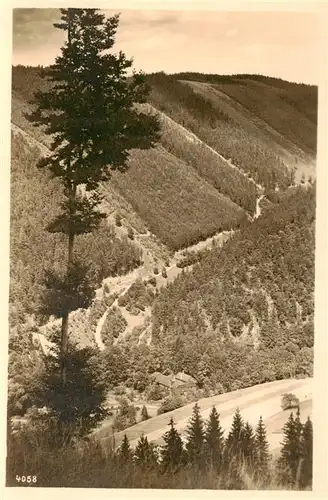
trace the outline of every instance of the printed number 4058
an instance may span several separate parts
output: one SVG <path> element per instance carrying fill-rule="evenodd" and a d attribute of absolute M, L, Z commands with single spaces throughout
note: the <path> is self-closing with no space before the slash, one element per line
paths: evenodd
<path fill-rule="evenodd" d="M 24 475 L 22 476 L 16 475 L 16 480 L 19 484 L 20 482 L 25 483 L 36 483 L 37 481 L 37 476 L 29 476 L 31 475 L 25 476 Z"/>

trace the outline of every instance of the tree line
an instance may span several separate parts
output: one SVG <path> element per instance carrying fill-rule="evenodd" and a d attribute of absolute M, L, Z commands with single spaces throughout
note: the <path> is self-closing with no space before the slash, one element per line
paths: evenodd
<path fill-rule="evenodd" d="M 269 447 L 266 428 L 261 416 L 255 429 L 246 421 L 245 422 L 239 409 L 235 411 L 230 429 L 225 438 L 217 409 L 213 407 L 207 421 L 204 420 L 196 403 L 183 436 L 177 431 L 173 418 L 170 419 L 167 432 L 162 436 L 161 445 L 154 445 L 142 434 L 133 450 L 125 433 L 119 448 L 101 445 L 91 437 L 83 446 L 79 443 L 55 447 L 46 442 L 37 454 L 31 456 L 34 471 L 39 479 L 37 486 L 53 487 L 58 486 L 74 487 L 169 488 L 259 489 L 304 489 L 308 490 L 312 488 L 313 449 L 313 434 L 312 423 L 309 417 L 302 424 L 298 407 L 295 417 L 292 412 L 283 428 L 283 437 L 281 450 L 277 456 L 272 456 Z M 19 455 L 24 451 L 20 448 L 22 432 L 30 444 L 32 453 L 34 444 L 26 430 L 16 433 L 9 449 L 8 464 L 9 472 L 7 482 L 11 485 L 17 485 L 16 476 L 24 473 L 22 466 L 17 468 Z M 65 474 L 58 476 L 57 467 L 50 459 L 56 453 L 65 460 L 59 465 L 66 468 Z M 80 455 L 80 461 L 75 461 Z"/>

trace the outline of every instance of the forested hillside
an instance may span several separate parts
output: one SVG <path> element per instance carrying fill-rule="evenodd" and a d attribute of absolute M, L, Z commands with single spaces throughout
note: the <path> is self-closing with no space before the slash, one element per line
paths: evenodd
<path fill-rule="evenodd" d="M 300 374 L 311 374 L 313 338 L 314 284 L 315 187 L 291 189 L 284 195 L 280 196 L 277 203 L 266 210 L 261 217 L 239 232 L 221 248 L 213 249 L 190 272 L 181 274 L 175 282 L 163 289 L 153 306 L 153 343 L 160 346 L 168 365 L 175 371 L 184 370 L 194 376 L 203 384 L 223 384 L 225 390 L 233 388 L 235 383 L 250 385 L 261 381 Z"/>
<path fill-rule="evenodd" d="M 254 215 L 258 191 L 265 188 L 267 196 L 272 197 L 273 190 L 278 187 L 283 190 L 294 182 L 295 169 L 299 164 L 310 163 L 306 155 L 309 150 L 315 153 L 316 115 L 316 88 L 282 82 L 281 87 L 273 84 L 270 79 L 264 83 L 250 77 L 229 78 L 221 82 L 210 75 L 191 74 L 167 75 L 161 73 L 146 76 L 151 89 L 149 102 L 153 107 L 146 106 L 143 111 L 155 113 L 160 110 L 161 134 L 160 142 L 155 149 L 146 151 L 132 151 L 128 169 L 123 175 L 114 173 L 111 182 L 111 187 L 128 202 L 149 228 L 160 240 L 174 250 L 188 246 L 224 230 L 234 229 L 245 223 L 248 215 Z M 34 91 L 47 85 L 41 77 L 43 68 L 28 68 L 19 66 L 13 68 L 13 93 L 12 116 L 13 122 L 41 142 L 49 146 L 50 142 L 41 129 L 33 128 L 23 114 L 31 109 L 30 101 Z M 311 144 L 299 149 L 305 134 Z M 300 117 L 303 102 L 307 102 L 304 117 Z M 230 86 L 240 93 L 233 96 Z M 106 184 L 102 188 L 106 198 Z M 290 130 L 294 130 L 296 135 L 292 137 Z"/>
<path fill-rule="evenodd" d="M 12 67 L 9 343 L 7 418 L 7 486 L 150 487 L 248 489 L 310 489 L 312 484 L 312 379 L 313 375 L 317 105 L 317 87 L 254 75 L 171 74 L 135 72 L 133 59 L 114 48 L 121 18 L 96 9 L 66 9 L 45 15 L 45 24 L 58 17 L 52 28 L 64 31 L 65 41 L 50 67 Z M 29 14 L 13 15 L 17 26 L 34 18 L 35 8 Z"/>
<path fill-rule="evenodd" d="M 126 173 L 113 173 L 109 188 L 101 187 L 108 206 L 116 189 L 122 203 L 126 200 L 153 233 L 172 250 L 186 247 L 226 229 L 237 229 L 233 238 L 221 248 L 184 257 L 185 264 L 200 262 L 162 289 L 158 297 L 152 291 L 145 302 L 142 295 L 146 289 L 142 283 L 131 296 L 127 310 L 137 314 L 140 307 L 153 307 L 147 321 L 115 346 L 122 362 L 120 371 L 110 370 L 105 377 L 109 388 L 121 382 L 143 390 L 149 386 L 151 373 L 157 370 L 186 371 L 196 378 L 199 388 L 212 392 L 226 390 L 293 375 L 312 373 L 313 321 L 315 187 L 286 189 L 293 181 L 293 169 L 281 160 L 278 153 L 293 142 L 292 155 L 296 154 L 303 137 L 302 124 L 307 123 L 309 144 L 303 151 L 315 151 L 316 117 L 316 88 L 243 74 L 235 77 L 186 74 L 175 75 L 155 74 L 147 77 L 152 90 L 146 110 L 155 113 L 160 109 L 161 138 L 157 148 L 146 151 L 133 151 Z M 27 314 L 38 315 L 44 289 L 42 282 L 46 269 L 60 269 L 67 258 L 61 236 L 50 234 L 44 229 L 57 212 L 61 199 L 60 189 L 54 181 L 35 167 L 41 151 L 33 149 L 25 138 L 15 133 L 12 139 L 11 288 L 11 326 L 17 325 Z M 95 288 L 99 286 L 103 278 L 123 274 L 142 264 L 142 249 L 131 239 L 118 237 L 105 221 L 96 233 L 78 238 L 76 252 L 82 261 L 92 261 Z M 40 129 L 33 129 L 23 114 L 29 109 L 34 90 L 45 85 L 41 68 L 15 67 L 13 71 L 13 122 L 41 142 L 49 145 L 49 140 Z M 109 297 L 95 303 L 87 319 L 79 313 L 71 326 L 82 344 L 90 342 L 100 318 L 117 299 L 109 288 Z M 107 346 L 103 356 L 106 367 L 111 357 L 111 343 L 127 328 L 124 300 L 122 296 L 105 321 L 101 333 Z M 254 214 L 258 195 L 264 195 L 262 215 L 251 224 L 248 216 Z M 281 111 L 288 109 L 284 126 L 277 117 L 278 98 L 283 101 Z M 137 345 L 145 328 L 147 344 Z M 250 363 L 257 368 L 251 376 L 246 371 Z M 217 90 L 224 94 L 227 98 L 218 98 Z M 300 124 L 299 113 L 304 113 L 305 118 Z M 271 91 L 274 100 L 267 99 Z M 266 101 L 265 109 L 259 105 Z"/>
<path fill-rule="evenodd" d="M 185 73 L 168 76 L 163 73 L 156 73 L 148 77 L 152 88 L 151 101 L 155 107 L 162 110 L 175 120 L 194 132 L 209 145 L 253 177 L 268 190 L 277 186 L 284 188 L 290 183 L 294 173 L 294 168 L 299 169 L 301 164 L 312 165 L 316 150 L 317 94 L 317 88 L 313 86 L 300 85 L 269 78 L 246 75 L 226 76 Z"/>
<path fill-rule="evenodd" d="M 37 161 L 40 157 L 40 151 L 36 148 L 32 148 L 20 134 L 12 134 L 11 191 L 11 219 L 10 234 L 11 238 L 10 287 L 11 320 L 13 325 L 23 321 L 26 314 L 37 314 L 43 301 L 44 288 L 42 281 L 46 270 L 53 270 L 62 271 L 67 259 L 67 250 L 64 244 L 64 238 L 57 234 L 52 234 L 46 231 L 46 227 L 58 212 L 62 198 L 61 189 L 57 182 L 36 167 Z M 94 288 L 97 288 L 105 277 L 123 274 L 140 265 L 142 256 L 139 249 L 134 246 L 127 238 L 123 240 L 116 238 L 111 227 L 104 222 L 101 228 L 92 234 L 80 236 L 78 240 L 76 253 L 81 261 L 92 262 L 92 267 Z"/>

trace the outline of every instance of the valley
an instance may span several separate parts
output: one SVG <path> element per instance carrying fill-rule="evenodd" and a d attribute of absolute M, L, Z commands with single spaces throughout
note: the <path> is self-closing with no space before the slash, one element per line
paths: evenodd
<path fill-rule="evenodd" d="M 53 9 L 13 9 L 13 62 L 11 74 L 10 246 L 8 325 L 6 487 L 234 490 L 309 490 L 313 488 L 313 427 L 315 307 L 315 272 L 317 189 L 318 86 L 294 81 L 315 81 L 315 52 L 318 48 L 316 17 L 308 14 L 291 25 L 290 13 L 253 13 L 213 12 L 127 10 L 117 14 L 111 9 L 75 8 Z M 167 73 L 169 65 L 172 69 L 209 67 L 213 70 L 262 71 L 285 76 L 293 81 L 251 73 L 224 74 L 187 71 Z M 294 63 L 299 41 L 312 57 L 310 72 Z M 252 42 L 254 36 L 261 41 L 261 52 Z M 137 67 L 147 65 L 148 73 Z"/>
<path fill-rule="evenodd" d="M 128 170 L 123 173 L 113 172 L 111 181 L 100 185 L 101 206 L 106 218 L 96 235 L 79 237 L 83 259 L 96 265 L 95 297 L 90 309 L 77 309 L 70 314 L 69 338 L 81 348 L 90 347 L 98 353 L 100 366 L 106 366 L 114 352 L 127 365 L 116 373 L 103 370 L 110 397 L 118 386 L 140 393 L 141 400 L 156 407 L 170 395 L 165 390 L 158 404 L 147 393 L 153 390 L 152 372 L 175 373 L 182 370 L 196 378 L 197 388 L 183 392 L 179 407 L 210 394 L 210 399 L 221 392 L 232 398 L 235 391 L 247 391 L 252 386 L 262 405 L 262 385 L 274 380 L 312 376 L 313 322 L 313 285 L 314 171 L 315 155 L 303 150 L 282 133 L 280 122 L 266 122 L 260 112 L 256 115 L 238 99 L 225 93 L 212 83 L 152 75 L 148 78 L 154 85 L 149 102 L 140 106 L 140 112 L 157 116 L 161 125 L 160 143 L 151 151 L 131 151 Z M 48 262 L 40 263 L 36 273 L 33 266 L 42 253 L 32 259 L 31 250 L 25 250 L 24 258 L 13 259 L 13 304 L 22 304 L 12 317 L 12 333 L 33 331 L 34 346 L 47 355 L 51 346 L 52 335 L 60 330 L 61 319 L 37 315 L 42 273 L 49 263 L 59 269 L 64 256 L 57 236 L 47 236 L 52 250 L 45 253 Z M 15 168 L 23 174 L 24 196 L 13 213 L 19 239 L 13 242 L 13 250 L 27 247 L 27 234 L 40 238 L 31 225 L 34 216 L 43 235 L 45 223 L 36 213 L 25 216 L 26 202 L 34 198 L 40 206 L 45 201 L 35 190 L 29 169 L 33 169 L 39 155 L 49 155 L 49 139 L 29 126 L 24 114 L 28 107 L 24 93 L 18 87 L 14 94 L 12 124 Z M 55 212 L 61 196 L 58 190 L 52 207 L 46 209 L 45 219 Z M 40 172 L 39 177 L 49 191 L 56 191 L 55 185 Z M 27 286 L 24 291 L 14 275 L 28 277 Z M 24 305 L 27 289 L 33 298 L 29 312 Z M 308 165 L 312 178 L 304 176 L 304 165 Z M 88 195 L 82 184 L 79 191 L 81 197 Z M 31 72 L 31 76 L 38 85 L 38 75 Z M 182 430 L 188 414 L 177 427 Z M 18 147 L 21 155 L 18 162 L 15 156 Z M 255 367 L 251 374 L 247 373 L 247 366 Z M 270 420 L 274 416 L 269 410 L 266 418 Z M 19 81 L 18 70 L 12 81 Z M 161 426 L 151 438 L 163 431 Z M 118 249 L 123 258 L 117 261 Z"/>

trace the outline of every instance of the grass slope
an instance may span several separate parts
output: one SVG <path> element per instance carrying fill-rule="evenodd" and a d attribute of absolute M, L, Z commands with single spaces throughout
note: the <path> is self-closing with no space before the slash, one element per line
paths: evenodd
<path fill-rule="evenodd" d="M 276 445 L 275 434 L 281 431 L 281 426 L 286 422 L 289 412 L 281 412 L 280 407 L 281 397 L 284 392 L 291 392 L 297 396 L 301 402 L 311 400 L 312 394 L 312 379 L 294 380 L 290 379 L 271 382 L 223 394 L 197 400 L 203 418 L 207 419 L 213 406 L 218 410 L 222 427 L 226 431 L 230 429 L 233 415 L 238 407 L 244 419 L 255 427 L 261 414 L 265 424 L 268 424 L 268 440 Z M 191 416 L 194 402 L 183 407 L 149 419 L 115 434 L 115 446 L 119 446 L 126 433 L 132 447 L 135 447 L 141 435 L 147 436 L 148 440 L 157 444 L 163 444 L 162 437 L 172 416 L 177 430 L 183 434 Z M 104 447 L 112 442 L 111 428 L 105 426 L 94 433 Z M 306 418 L 312 412 L 311 403 L 306 403 L 301 414 Z"/>

